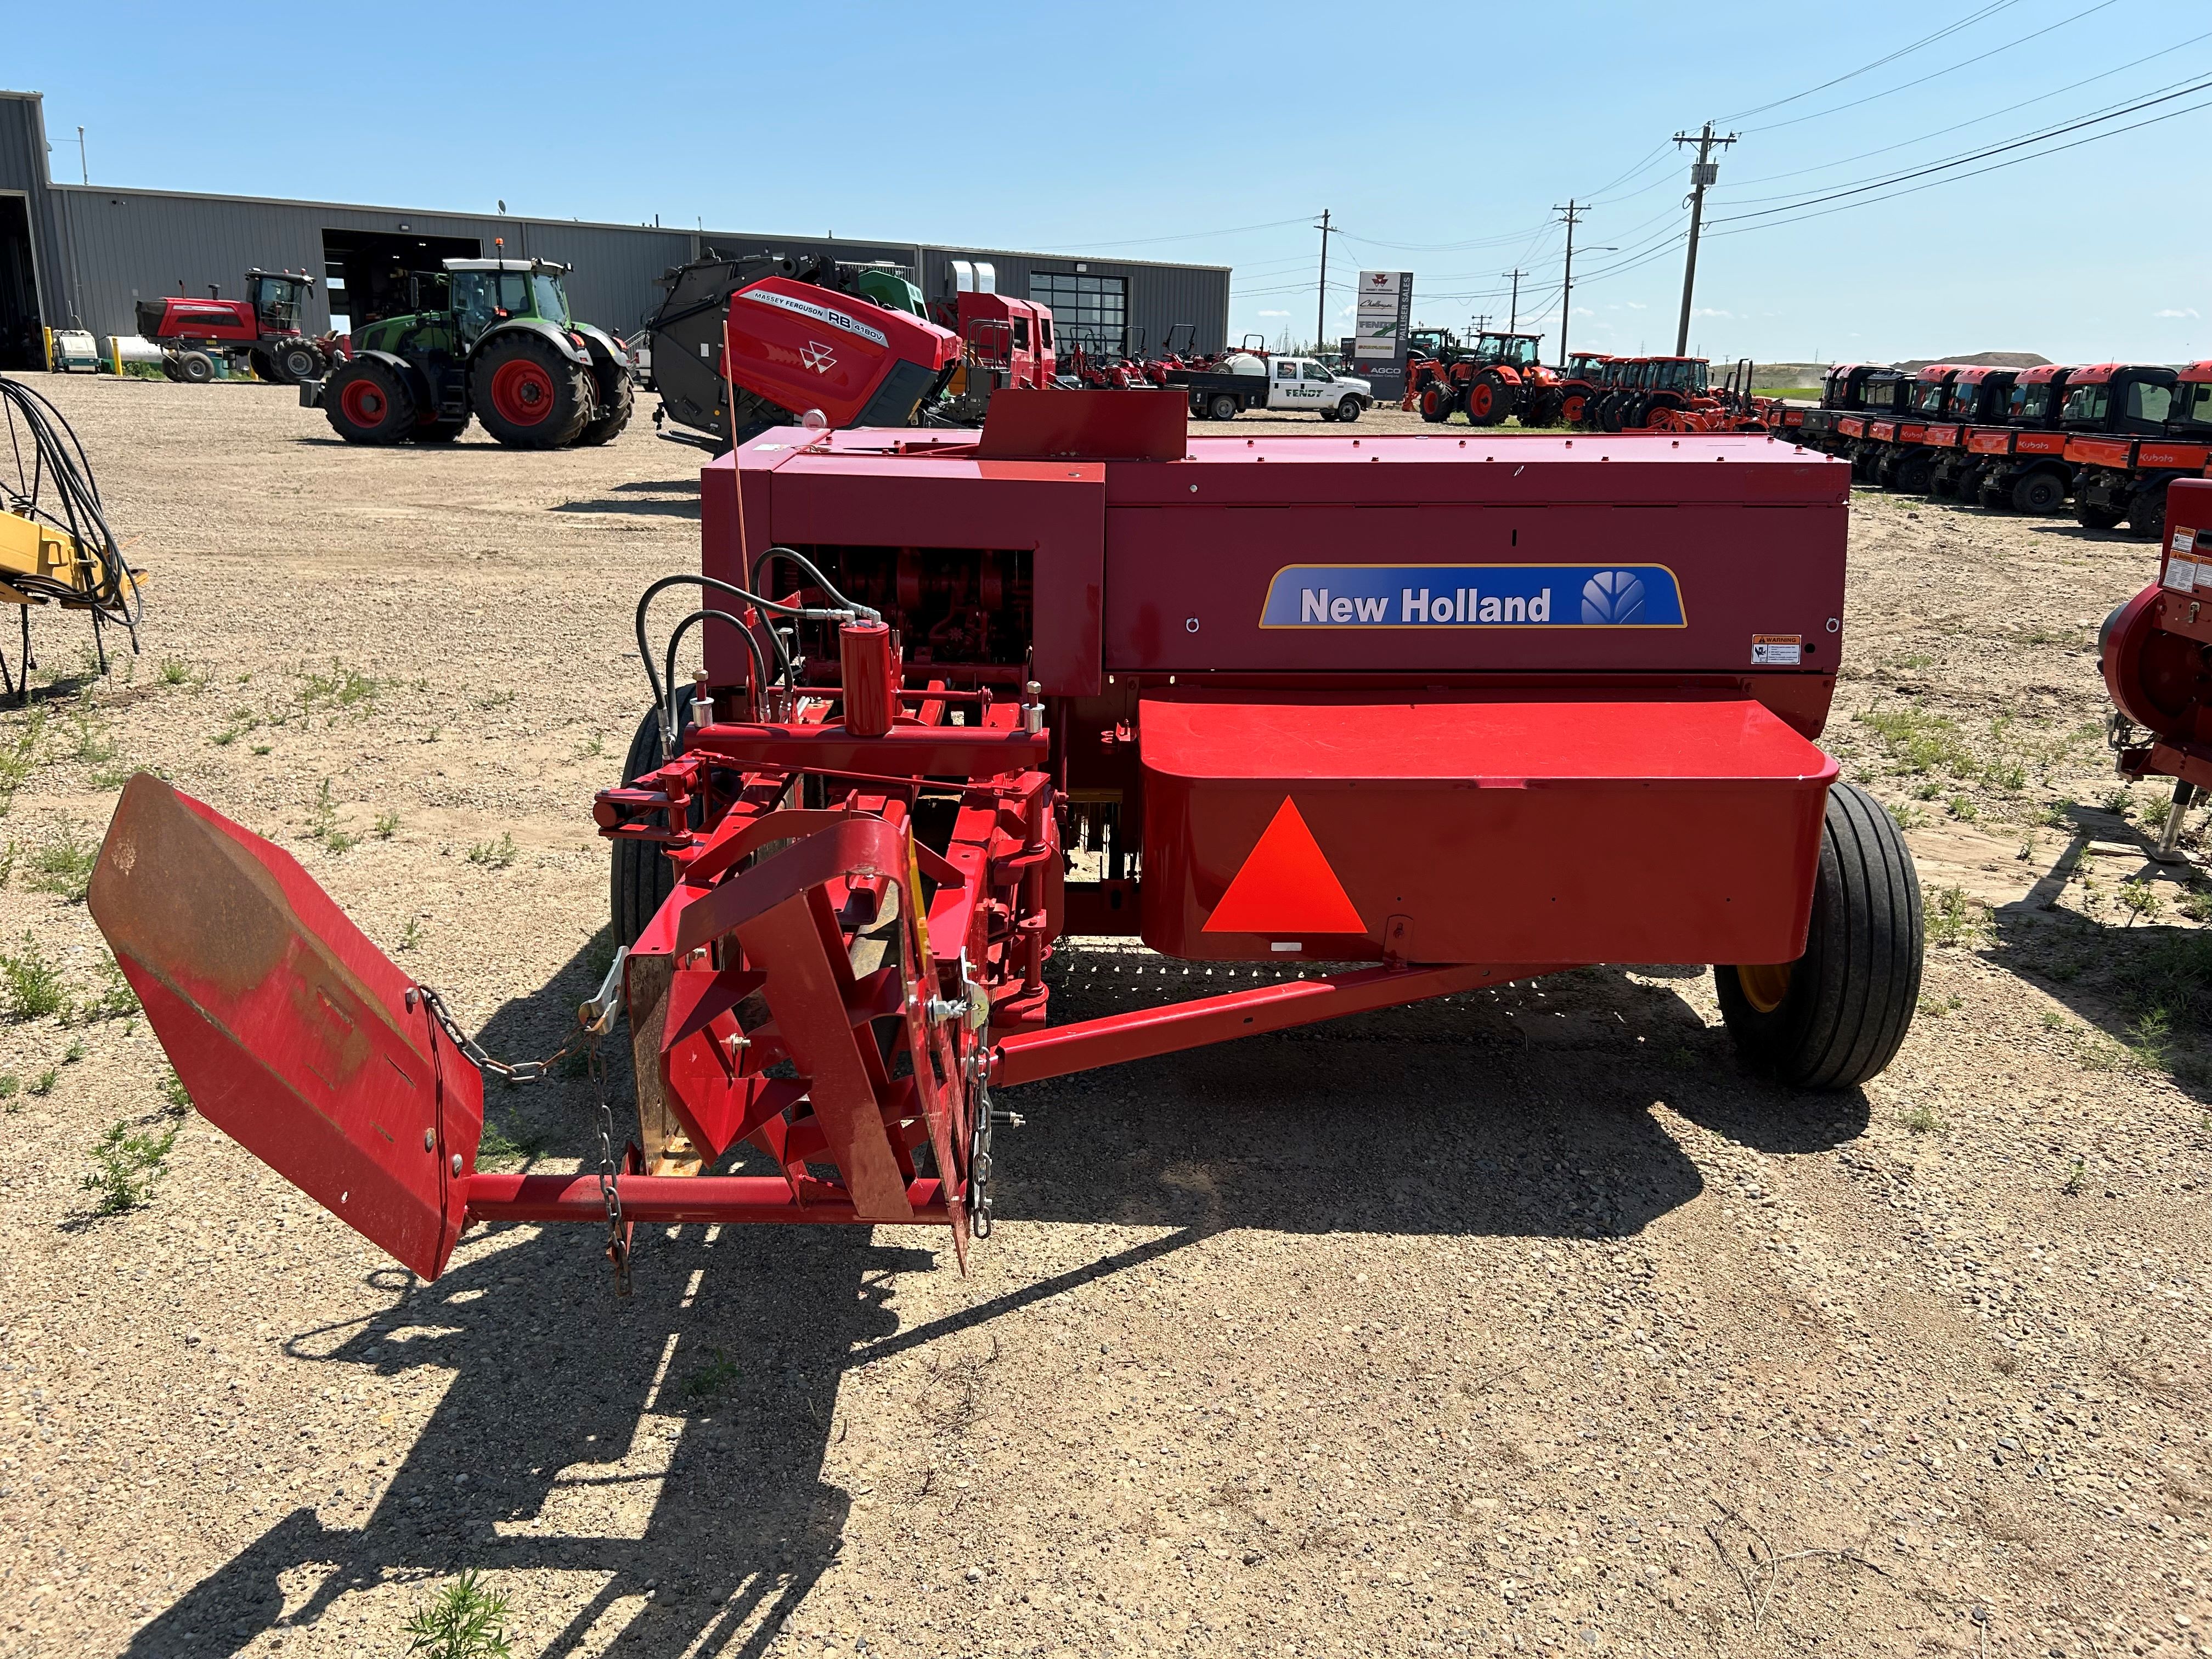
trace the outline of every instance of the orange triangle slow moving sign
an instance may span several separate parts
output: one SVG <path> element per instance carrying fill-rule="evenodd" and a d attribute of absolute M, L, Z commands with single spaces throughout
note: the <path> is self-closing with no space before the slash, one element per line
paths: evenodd
<path fill-rule="evenodd" d="M 1357 910 L 1291 799 L 1285 798 L 1204 925 L 1204 933 L 1363 934 L 1366 930 Z"/>

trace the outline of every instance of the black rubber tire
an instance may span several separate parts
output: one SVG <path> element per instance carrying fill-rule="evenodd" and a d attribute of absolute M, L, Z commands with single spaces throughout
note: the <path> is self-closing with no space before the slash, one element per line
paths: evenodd
<path fill-rule="evenodd" d="M 568 447 L 576 441 L 593 410 L 589 368 L 574 362 L 540 334 L 517 328 L 496 333 L 471 356 L 469 392 L 473 412 L 495 440 L 505 446 L 543 450 Z M 527 422 L 503 413 L 493 392 L 501 370 L 523 363 L 535 365 L 550 386 L 550 404 L 537 419 Z"/>
<path fill-rule="evenodd" d="M 212 358 L 205 352 L 191 350 L 178 353 L 176 378 L 188 384 L 208 384 L 217 377 Z"/>
<path fill-rule="evenodd" d="M 1619 434 L 1623 430 L 1627 412 L 1626 405 L 1630 400 L 1624 393 L 1614 393 L 1607 396 L 1600 405 L 1597 425 L 1607 434 Z"/>
<path fill-rule="evenodd" d="M 1541 428 L 1558 425 L 1565 396 L 1555 387 L 1534 394 L 1522 412 L 1520 418 L 1522 426 Z"/>
<path fill-rule="evenodd" d="M 325 369 L 320 352 L 310 342 L 298 341 L 288 344 L 273 354 L 279 372 L 288 384 L 300 384 L 320 378 Z"/>
<path fill-rule="evenodd" d="M 598 396 L 593 414 L 574 441 L 576 447 L 599 447 L 611 441 L 626 428 L 632 416 L 635 399 L 634 388 L 628 373 L 619 365 L 610 366 L 602 362 L 595 365 L 594 380 Z"/>
<path fill-rule="evenodd" d="M 1224 392 L 1214 394 L 1209 400 L 1207 407 L 1208 416 L 1213 420 L 1228 421 L 1235 419 L 1239 410 L 1238 399 L 1231 394 Z"/>
<path fill-rule="evenodd" d="M 673 889 L 673 868 L 659 842 L 617 839 L 611 843 L 610 918 L 616 945 L 627 947 L 632 944 Z M 649 709 L 641 720 L 624 761 L 622 781 L 625 788 L 663 763 L 665 753 L 657 713 Z M 665 822 L 665 812 L 653 821 Z"/>
<path fill-rule="evenodd" d="M 2139 539 L 2162 541 L 2165 535 L 2166 511 L 2166 488 L 2163 483 L 2148 485 L 2136 490 L 2131 497 L 2126 517 L 2130 535 Z"/>
<path fill-rule="evenodd" d="M 371 358 L 356 358 L 333 374 L 325 385 L 321 405 L 333 430 L 347 442 L 381 446 L 395 445 L 414 435 L 417 423 L 416 399 L 403 377 L 382 362 Z M 358 386 L 368 388 L 362 397 L 376 403 L 374 418 L 362 403 L 348 397 L 349 389 Z"/>
<path fill-rule="evenodd" d="M 263 347 L 256 346 L 248 350 L 248 361 L 255 374 L 264 381 L 272 384 L 289 384 L 275 356 Z"/>
<path fill-rule="evenodd" d="M 1892 467 L 1887 486 L 1896 493 L 1924 495 L 1929 491 L 1933 465 L 1932 458 L 1924 453 L 1905 455 L 1898 459 Z"/>
<path fill-rule="evenodd" d="M 1442 384 L 1432 381 L 1422 388 L 1417 401 L 1418 410 L 1425 422 L 1434 424 L 1446 422 L 1453 411 L 1454 401 Z"/>
<path fill-rule="evenodd" d="M 2107 531 L 2118 526 L 2124 515 L 2121 511 L 2092 505 L 2085 501 L 2076 501 L 2074 515 L 2078 524 L 2086 528 L 2100 531 Z"/>
<path fill-rule="evenodd" d="M 2056 513 L 2063 506 L 2067 495 L 2065 483 L 2058 475 L 2047 469 L 2039 468 L 2022 477 L 2014 485 L 2011 493 L 2011 502 L 2015 510 L 2027 514 L 2046 514 Z"/>
<path fill-rule="evenodd" d="M 1334 415 L 1334 419 L 1345 423 L 1357 422 L 1365 406 L 1364 400 L 1355 395 L 1346 398 L 1340 401 Z"/>
<path fill-rule="evenodd" d="M 465 416 L 459 419 L 434 421 L 418 425 L 411 435 L 416 443 L 447 444 L 458 440 L 470 424 L 470 418 Z"/>
<path fill-rule="evenodd" d="M 1921 894 L 1913 861 L 1893 819 L 1874 799 L 1853 785 L 1838 781 L 1829 790 L 1807 949 L 1792 966 L 1787 987 L 1771 1011 L 1754 1006 L 1733 965 L 1715 968 L 1717 996 L 1729 1031 L 1746 1059 L 1796 1087 L 1840 1091 L 1863 1085 L 1886 1068 L 1905 1038 L 1919 998 L 1924 943 Z"/>

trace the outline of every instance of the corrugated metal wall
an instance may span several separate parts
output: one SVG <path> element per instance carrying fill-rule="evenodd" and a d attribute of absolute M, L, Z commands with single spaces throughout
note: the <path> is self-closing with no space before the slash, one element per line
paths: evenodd
<path fill-rule="evenodd" d="M 0 190 L 26 193 L 43 319 L 47 327 L 59 325 L 68 321 L 71 311 L 65 276 L 67 269 L 56 212 L 47 188 L 49 165 L 40 94 L 0 92 Z"/>
<path fill-rule="evenodd" d="M 325 231 L 362 231 L 474 239 L 487 257 L 501 236 L 511 257 L 537 256 L 574 266 L 568 289 L 577 316 L 620 332 L 634 328 L 658 301 L 653 279 L 709 247 L 733 258 L 761 252 L 817 253 L 856 261 L 884 260 L 910 267 L 932 300 L 949 293 L 949 264 L 955 257 L 991 260 L 1001 291 L 1026 298 L 1031 270 L 1084 271 L 1127 281 L 1128 324 L 1147 345 L 1158 346 L 1175 324 L 1195 324 L 1200 349 L 1217 349 L 1225 343 L 1231 274 L 1228 268 L 1061 258 L 1003 250 L 972 250 L 851 240 L 472 216 L 422 210 L 51 183 L 38 94 L 0 94 L 0 188 L 27 191 L 48 324 L 77 313 L 95 334 L 132 332 L 137 300 L 218 286 L 227 296 L 241 296 L 247 268 L 306 270 L 317 279 L 305 325 L 313 332 L 329 326 L 323 238 Z"/>
<path fill-rule="evenodd" d="M 924 251 L 925 292 L 933 301 L 950 292 L 950 264 L 954 258 L 986 259 L 994 264 L 999 292 L 1027 298 L 1032 270 L 1122 277 L 1127 283 L 1127 322 L 1148 348 L 1158 349 L 1176 324 L 1195 324 L 1197 350 L 1217 351 L 1226 343 L 1231 275 L 1230 268 L 1066 258 L 1003 250 L 930 248 Z"/>

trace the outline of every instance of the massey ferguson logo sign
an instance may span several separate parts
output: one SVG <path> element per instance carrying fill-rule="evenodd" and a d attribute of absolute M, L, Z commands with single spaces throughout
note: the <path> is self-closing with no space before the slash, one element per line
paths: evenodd
<path fill-rule="evenodd" d="M 757 289 L 741 290 L 738 297 L 771 306 L 800 315 L 868 341 L 881 348 L 888 348 L 888 337 L 880 331 L 841 311 L 781 294 Z"/>
<path fill-rule="evenodd" d="M 1679 628 L 1687 625 L 1680 591 L 1672 570 L 1662 565 L 1642 564 L 1627 567 L 1566 565 L 1292 566 L 1279 571 L 1272 580 L 1260 623 L 1262 628 Z"/>
<path fill-rule="evenodd" d="M 837 362 L 832 347 L 821 343 L 810 340 L 799 352 L 799 358 L 805 367 L 826 375 Z"/>

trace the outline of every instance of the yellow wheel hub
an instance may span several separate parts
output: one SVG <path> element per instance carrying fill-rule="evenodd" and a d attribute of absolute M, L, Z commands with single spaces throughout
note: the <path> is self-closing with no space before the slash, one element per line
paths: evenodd
<path fill-rule="evenodd" d="M 1764 965 L 1737 965 L 1735 970 L 1741 989 L 1753 1009 L 1761 1013 L 1771 1013 L 1779 1007 L 1788 994 L 1795 963 Z"/>

